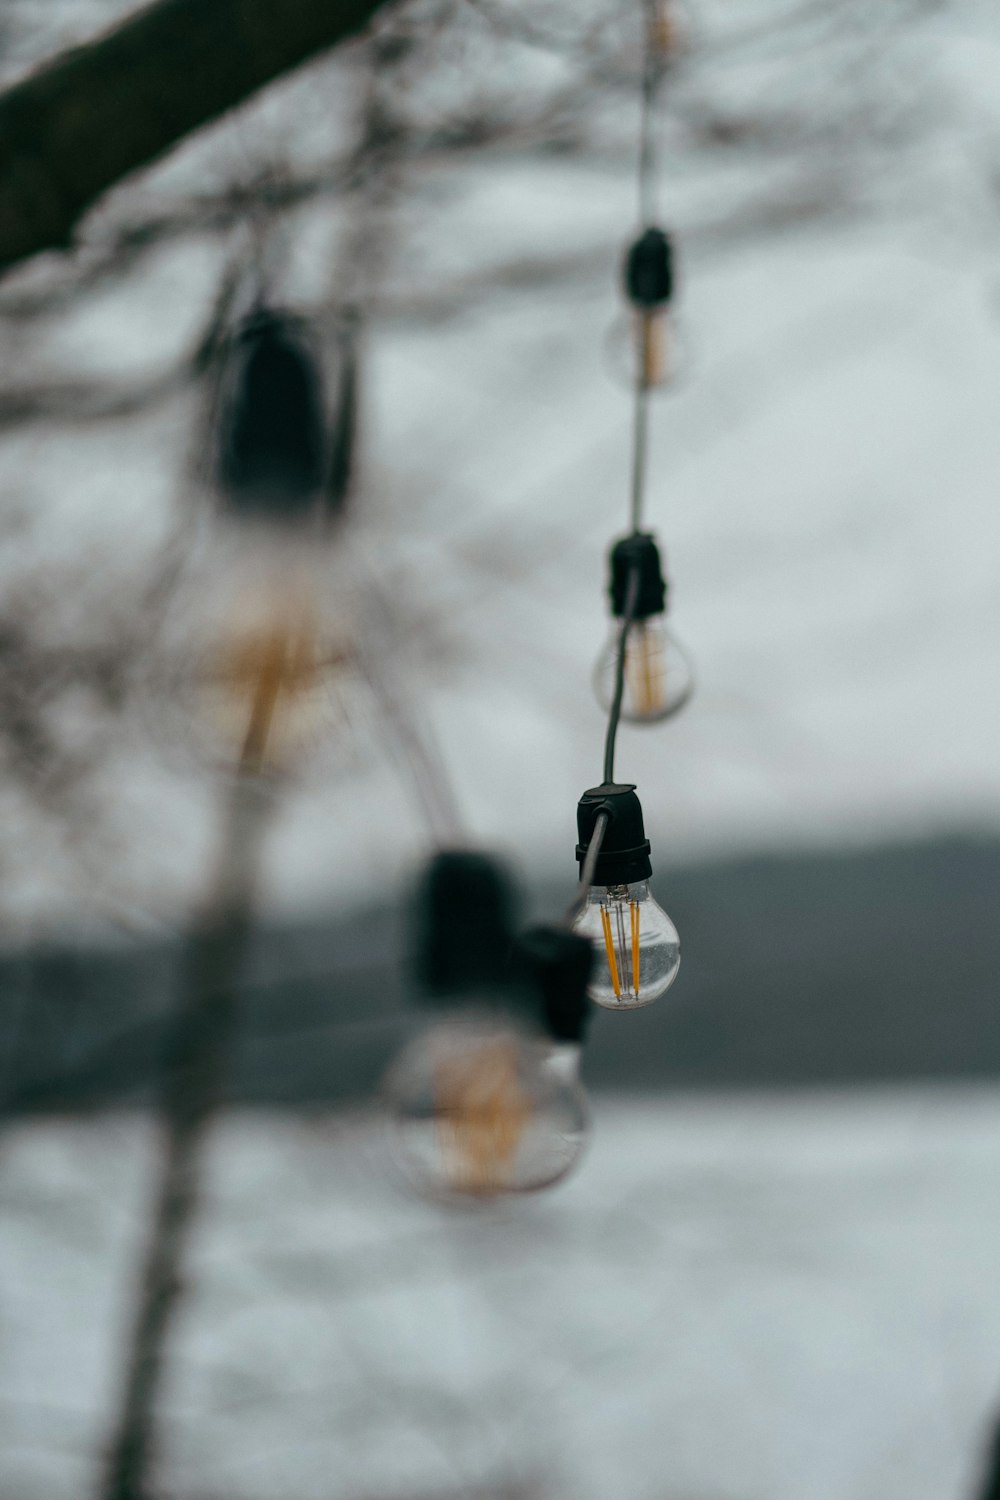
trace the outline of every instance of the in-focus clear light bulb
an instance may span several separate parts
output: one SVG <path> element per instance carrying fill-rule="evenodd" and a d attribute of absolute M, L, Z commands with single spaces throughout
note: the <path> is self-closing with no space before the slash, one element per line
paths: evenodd
<path fill-rule="evenodd" d="M 680 943 L 675 925 L 650 892 L 650 845 L 645 835 L 641 805 L 632 784 L 608 782 L 584 792 L 577 809 L 578 839 L 576 854 L 587 887 L 573 922 L 574 931 L 588 938 L 595 956 L 587 988 L 588 995 L 597 1004 L 612 1010 L 639 1008 L 657 999 L 675 980 L 680 964 Z"/>
<path fill-rule="evenodd" d="M 663 994 L 676 977 L 680 964 L 680 941 L 672 920 L 651 894 L 647 880 L 624 884 L 590 887 L 584 907 L 574 922 L 574 930 L 590 939 L 596 960 L 587 990 L 593 1002 L 608 1009 L 633 1009 L 649 1004 Z"/>
<path fill-rule="evenodd" d="M 386 1083 L 393 1154 L 412 1185 L 427 1196 L 487 1200 L 498 1196 L 535 1191 L 554 1185 L 571 1171 L 584 1148 L 588 1127 L 585 1099 L 576 1076 L 577 1046 L 554 1046 L 548 1039 L 503 1014 L 465 1012 L 429 1029 L 406 1049 L 391 1071 Z"/>
<path fill-rule="evenodd" d="M 635 723 L 655 722 L 668 718 L 685 706 L 694 691 L 693 670 L 689 659 L 660 614 L 632 623 L 627 639 L 621 715 L 624 720 Z M 610 709 L 614 698 L 622 622 L 614 620 L 608 642 L 595 665 L 594 688 L 599 704 L 606 711 Z"/>

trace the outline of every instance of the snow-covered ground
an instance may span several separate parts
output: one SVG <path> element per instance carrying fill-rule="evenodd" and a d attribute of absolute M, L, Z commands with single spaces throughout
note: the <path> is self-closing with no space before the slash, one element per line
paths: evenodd
<path fill-rule="evenodd" d="M 1000 1103 L 993 1089 L 918 1090 L 782 1098 L 714 1097 L 643 1103 L 600 1099 L 593 1150 L 571 1183 L 542 1199 L 492 1211 L 446 1213 L 404 1197 L 388 1174 L 377 1131 L 363 1121 L 247 1113 L 223 1119 L 211 1153 L 210 1198 L 190 1264 L 189 1293 L 169 1377 L 163 1479 L 177 1500 L 359 1500 L 370 1497 L 499 1495 L 519 1481 L 546 1500 L 950 1500 L 970 1495 L 989 1415 L 1000 1394 Z M 0 1495 L 5 1500 L 77 1500 L 89 1492 L 119 1370 L 128 1291 L 145 1221 L 152 1134 L 142 1118 L 111 1116 L 84 1121 L 40 1121 L 7 1132 L 0 1176 Z"/>

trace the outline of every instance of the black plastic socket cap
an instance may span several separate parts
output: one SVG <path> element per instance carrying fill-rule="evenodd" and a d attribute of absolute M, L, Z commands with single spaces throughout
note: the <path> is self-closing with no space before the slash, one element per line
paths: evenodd
<path fill-rule="evenodd" d="M 313 510 L 325 478 L 326 440 L 322 382 L 319 367 L 303 336 L 299 320 L 285 313 L 262 307 L 248 317 L 235 334 L 231 351 L 232 383 L 219 434 L 218 483 L 226 508 L 232 513 L 286 522 Z"/>
<path fill-rule="evenodd" d="M 502 864 L 487 855 L 466 851 L 447 851 L 432 858 L 418 890 L 415 976 L 425 995 L 437 1000 L 467 996 L 470 990 L 500 988 L 511 983 L 511 960 L 516 911 L 515 889 Z"/>
<path fill-rule="evenodd" d="M 629 585 L 633 573 L 638 573 L 638 590 L 632 618 L 640 621 L 664 612 L 666 605 L 667 585 L 657 544 L 651 534 L 637 532 L 619 540 L 612 548 L 609 556 L 610 572 L 609 592 L 613 614 L 617 618 L 623 618 L 627 612 Z"/>
<path fill-rule="evenodd" d="M 594 962 L 594 951 L 589 939 L 563 928 L 554 926 L 537 926 L 523 935 L 519 943 L 519 951 L 529 979 L 535 986 L 540 1000 L 542 1024 L 548 1035 L 556 1042 L 579 1043 L 583 1041 L 591 1011 L 587 988 Z"/>
<path fill-rule="evenodd" d="M 585 791 L 577 807 L 578 841 L 576 856 L 582 870 L 599 815 L 603 812 L 608 814 L 608 821 L 595 867 L 593 884 L 603 886 L 630 884 L 646 880 L 651 876 L 650 845 L 645 836 L 642 809 L 633 784 L 608 783 Z"/>
<path fill-rule="evenodd" d="M 626 259 L 624 277 L 626 295 L 633 304 L 645 310 L 666 305 L 672 299 L 674 287 L 673 243 L 661 228 L 649 227 L 630 247 Z"/>

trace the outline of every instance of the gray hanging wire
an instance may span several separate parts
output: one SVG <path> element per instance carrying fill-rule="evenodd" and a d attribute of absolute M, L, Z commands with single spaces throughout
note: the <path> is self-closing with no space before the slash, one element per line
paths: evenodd
<path fill-rule="evenodd" d="M 644 28 L 640 97 L 638 168 L 638 208 L 641 228 L 651 225 L 656 219 L 658 166 L 656 143 L 657 108 L 666 62 L 656 38 L 661 0 L 641 0 Z M 614 692 L 607 722 L 602 777 L 604 785 L 613 784 L 616 741 L 624 693 L 628 643 L 638 604 L 641 580 L 638 566 L 629 570 L 616 657 Z M 635 379 L 631 457 L 630 518 L 633 535 L 641 532 L 648 462 L 648 410 L 650 387 L 649 373 L 643 362 L 638 365 Z M 598 815 L 581 869 L 579 894 L 564 918 L 570 925 L 585 904 L 609 821 L 607 813 Z"/>
<path fill-rule="evenodd" d="M 628 576 L 625 607 L 622 619 L 616 659 L 615 688 L 607 726 L 602 780 L 605 785 L 614 784 L 614 760 L 616 739 L 622 704 L 629 632 L 633 624 L 638 601 L 641 581 L 639 567 L 632 567 Z M 592 884 L 597 862 L 610 819 L 608 813 L 600 813 L 597 818 L 580 872 L 579 893 L 564 915 L 564 923 L 571 927 L 586 903 L 588 890 Z"/>
<path fill-rule="evenodd" d="M 657 214 L 658 159 L 656 133 L 660 92 L 666 69 L 666 61 L 661 47 L 656 41 L 662 0 L 642 0 L 644 28 L 640 97 L 640 120 L 638 174 L 638 205 L 640 222 L 644 226 L 654 222 Z"/>
<path fill-rule="evenodd" d="M 572 928 L 577 918 L 587 903 L 589 889 L 592 885 L 599 855 L 610 820 L 610 815 L 606 812 L 601 812 L 597 816 L 592 834 L 580 872 L 578 893 L 564 914 L 562 923 L 567 927 Z"/>
<path fill-rule="evenodd" d="M 640 574 L 638 567 L 633 567 L 629 574 L 624 611 L 622 616 L 616 661 L 614 693 L 608 717 L 603 766 L 603 783 L 608 784 L 614 783 L 614 765 L 616 738 L 619 725 L 624 689 L 628 637 L 633 624 L 639 596 Z"/>
<path fill-rule="evenodd" d="M 659 167 L 656 135 L 658 122 L 660 91 L 666 68 L 666 59 L 656 41 L 661 0 L 641 0 L 644 23 L 642 68 L 641 75 L 638 168 L 638 216 L 641 229 L 656 222 Z M 630 518 L 633 532 L 638 533 L 642 528 L 642 516 L 646 485 L 648 450 L 648 413 L 651 383 L 645 361 L 639 361 L 635 381 L 632 449 Z"/>
<path fill-rule="evenodd" d="M 640 370 L 637 378 L 634 396 L 630 494 L 630 519 L 632 533 L 641 533 L 648 463 L 648 416 L 650 393 L 650 386 L 644 370 Z"/>
<path fill-rule="evenodd" d="M 641 0 L 645 25 L 641 84 L 638 171 L 638 200 L 641 227 L 651 224 L 655 216 L 658 166 L 655 129 L 660 86 L 665 70 L 665 60 L 655 40 L 660 0 Z M 636 371 L 631 464 L 630 516 L 633 535 L 641 531 L 648 462 L 648 410 L 650 383 L 644 361 Z M 634 567 L 629 574 L 616 661 L 615 687 L 606 732 L 603 777 L 605 783 L 613 783 L 615 745 L 623 698 L 628 639 L 638 603 L 640 573 Z"/>

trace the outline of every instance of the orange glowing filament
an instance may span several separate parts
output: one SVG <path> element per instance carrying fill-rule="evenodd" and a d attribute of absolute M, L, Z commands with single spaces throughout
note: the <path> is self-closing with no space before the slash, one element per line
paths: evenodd
<path fill-rule="evenodd" d="M 665 60 L 670 58 L 678 49 L 680 42 L 680 35 L 670 0 L 653 0 L 649 7 L 648 28 L 648 38 L 650 50 Z"/>
<path fill-rule="evenodd" d="M 640 915 L 638 902 L 632 900 L 630 904 L 631 924 L 632 956 L 632 975 L 635 998 L 639 997 L 640 977 L 640 948 L 639 931 Z"/>
<path fill-rule="evenodd" d="M 307 745 L 327 711 L 324 693 L 324 673 L 344 662 L 346 653 L 321 648 L 317 619 L 307 604 L 286 602 L 283 608 L 270 611 L 263 621 L 232 627 L 217 648 L 201 683 L 205 708 L 217 730 L 230 738 L 243 768 L 261 770 L 270 765 L 280 765 Z"/>
<path fill-rule="evenodd" d="M 602 904 L 600 911 L 606 950 L 614 993 L 617 999 L 621 999 L 621 986 L 611 924 L 610 914 Z"/>
<path fill-rule="evenodd" d="M 517 1150 L 527 1124 L 533 1113 L 533 1106 L 521 1083 L 518 1065 L 518 1045 L 515 1039 L 502 1038 L 469 1045 L 468 1050 L 440 1061 L 435 1072 L 434 1096 L 439 1135 L 452 1186 L 461 1192 L 493 1193 L 510 1185 Z"/>
<path fill-rule="evenodd" d="M 616 948 L 614 927 L 611 912 L 603 904 L 599 907 L 607 959 L 615 999 L 622 1000 L 623 978 L 631 977 L 633 998 L 638 1000 L 640 984 L 640 909 L 638 901 L 629 901 L 631 960 L 630 964 L 624 921 L 624 903 L 617 904 L 615 909 L 618 931 L 618 943 Z"/>
<path fill-rule="evenodd" d="M 657 387 L 664 384 L 668 377 L 667 357 L 666 318 L 662 308 L 644 309 L 639 316 L 639 358 L 642 383 L 647 388 Z"/>
<path fill-rule="evenodd" d="M 634 711 L 641 716 L 655 715 L 663 710 L 666 700 L 665 663 L 664 643 L 658 631 L 644 622 L 638 622 L 631 631 L 628 647 L 628 681 Z"/>

